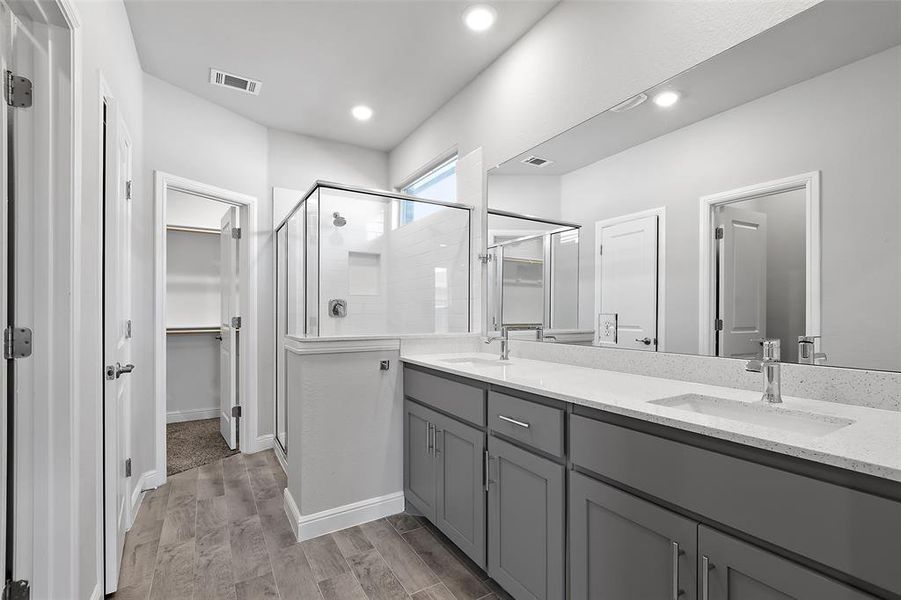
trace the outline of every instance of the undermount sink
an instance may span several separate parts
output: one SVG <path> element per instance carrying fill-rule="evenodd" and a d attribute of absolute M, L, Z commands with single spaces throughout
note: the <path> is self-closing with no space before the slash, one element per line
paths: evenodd
<path fill-rule="evenodd" d="M 472 357 L 461 357 L 457 358 L 440 359 L 440 362 L 459 365 L 482 366 L 501 366 L 510 365 L 509 361 L 503 361 L 499 359 Z"/>
<path fill-rule="evenodd" d="M 688 412 L 726 419 L 814 437 L 828 434 L 853 424 L 853 420 L 798 411 L 760 402 L 752 403 L 696 394 L 685 394 L 678 396 L 652 401 L 648 403 Z"/>

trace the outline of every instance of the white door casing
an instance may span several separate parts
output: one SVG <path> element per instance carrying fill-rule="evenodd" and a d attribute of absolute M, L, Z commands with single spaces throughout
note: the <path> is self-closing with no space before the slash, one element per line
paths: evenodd
<path fill-rule="evenodd" d="M 238 369 L 240 320 L 238 254 L 239 239 L 236 234 L 241 231 L 238 226 L 238 209 L 233 206 L 222 217 L 220 235 L 220 255 L 221 309 L 220 330 L 221 334 L 220 355 L 220 431 L 230 448 L 235 449 L 238 443 L 237 419 L 233 414 L 234 407 L 238 405 Z"/>
<path fill-rule="evenodd" d="M 716 241 L 713 234 L 714 212 L 717 207 L 755 198 L 796 190 L 804 190 L 806 210 L 806 284 L 805 315 L 806 335 L 818 337 L 821 333 L 821 262 L 820 171 L 813 171 L 701 197 L 699 219 L 699 338 L 698 353 L 702 355 L 714 355 L 716 341 L 714 327 L 717 307 L 715 277 Z M 814 349 L 819 352 L 819 342 Z"/>
<path fill-rule="evenodd" d="M 131 522 L 129 497 L 125 464 L 130 455 L 131 369 L 132 348 L 130 323 L 132 306 L 131 290 L 132 286 L 131 211 L 130 189 L 132 177 L 132 145 L 114 99 L 106 98 L 106 149 L 104 215 L 104 430 L 104 507 L 105 591 L 110 593 L 116 590 L 125 534 Z"/>
<path fill-rule="evenodd" d="M 617 314 L 617 333 L 615 342 L 605 342 L 604 345 L 648 351 L 655 351 L 658 347 L 658 258 L 659 254 L 658 231 L 658 215 L 643 213 L 608 221 L 601 221 L 596 224 L 596 321 L 601 314 Z M 598 333 L 596 324 L 596 341 Z"/>
<path fill-rule="evenodd" d="M 718 242 L 717 277 L 718 299 L 718 317 L 722 322 L 717 334 L 717 356 L 735 358 L 753 358 L 759 353 L 760 345 L 759 340 L 766 337 L 767 237 L 767 219 L 764 213 L 728 206 L 719 206 L 716 210 L 716 228 L 721 233 L 715 236 Z"/>

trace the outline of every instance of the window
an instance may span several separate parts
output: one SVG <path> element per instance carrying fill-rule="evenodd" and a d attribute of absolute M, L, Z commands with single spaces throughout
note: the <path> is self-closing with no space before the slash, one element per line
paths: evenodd
<path fill-rule="evenodd" d="M 457 157 L 456 155 L 429 171 L 401 189 L 402 194 L 451 203 L 457 202 L 456 173 Z M 441 208 L 434 205 L 409 201 L 401 201 L 400 206 L 399 224 L 403 225 L 432 214 Z"/>

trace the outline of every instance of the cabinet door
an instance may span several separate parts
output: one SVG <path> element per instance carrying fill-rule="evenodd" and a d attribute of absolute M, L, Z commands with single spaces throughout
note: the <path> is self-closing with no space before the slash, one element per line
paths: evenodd
<path fill-rule="evenodd" d="M 494 437 L 489 437 L 489 570 L 489 575 L 517 600 L 561 600 L 565 594 L 564 567 L 564 467 L 550 460 L 521 449 Z"/>
<path fill-rule="evenodd" d="M 699 526 L 698 536 L 700 600 L 857 600 L 872 599 L 873 597 L 806 568 L 798 564 L 704 526 Z"/>
<path fill-rule="evenodd" d="M 434 521 L 436 510 L 436 464 L 433 454 L 432 428 L 438 414 L 409 400 L 405 400 L 404 421 L 404 483 L 405 497 L 428 519 Z"/>
<path fill-rule="evenodd" d="M 569 479 L 570 533 L 569 541 L 571 596 L 574 600 L 643 600 L 654 598 L 672 600 L 696 598 L 697 523 L 578 473 L 572 472 Z"/>
<path fill-rule="evenodd" d="M 439 416 L 435 422 L 435 460 L 437 464 L 437 490 L 436 513 L 433 523 L 452 541 L 478 565 L 484 569 L 486 565 L 486 498 L 484 484 L 485 434 L 481 431 L 444 416 Z"/>

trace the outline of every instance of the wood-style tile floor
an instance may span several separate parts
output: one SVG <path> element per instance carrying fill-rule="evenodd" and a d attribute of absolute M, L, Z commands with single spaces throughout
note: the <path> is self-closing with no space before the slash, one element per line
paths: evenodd
<path fill-rule="evenodd" d="M 509 598 L 489 578 L 436 530 L 420 519 L 404 513 L 297 544 L 282 507 L 286 478 L 271 450 L 251 455 L 237 455 L 169 477 L 168 483 L 147 494 L 126 540 L 116 600 L 273 600 L 468 600 Z"/>

